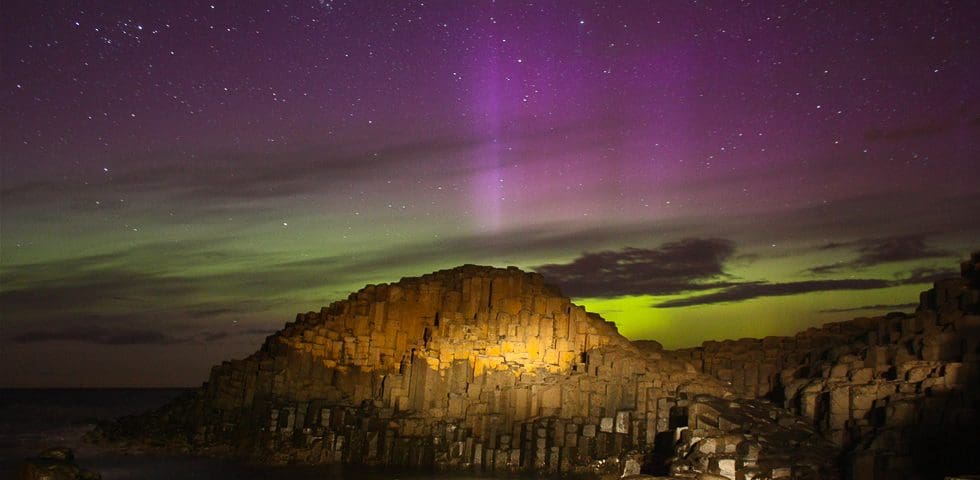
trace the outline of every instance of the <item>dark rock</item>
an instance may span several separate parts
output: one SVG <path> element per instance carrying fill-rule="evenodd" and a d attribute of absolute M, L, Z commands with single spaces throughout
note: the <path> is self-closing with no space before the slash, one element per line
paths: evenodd
<path fill-rule="evenodd" d="M 63 462 L 74 462 L 74 452 L 70 449 L 66 447 L 53 447 L 41 452 L 37 457 L 38 459 L 53 460 Z"/>
<path fill-rule="evenodd" d="M 74 461 L 74 454 L 71 449 L 64 447 L 55 447 L 42 452 L 36 457 L 22 463 L 17 472 L 17 480 L 101 480 L 101 475 L 95 472 L 83 469 L 77 466 Z"/>

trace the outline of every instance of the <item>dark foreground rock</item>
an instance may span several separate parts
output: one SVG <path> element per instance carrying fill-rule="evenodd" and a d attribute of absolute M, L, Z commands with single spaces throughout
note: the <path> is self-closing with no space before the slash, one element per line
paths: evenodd
<path fill-rule="evenodd" d="M 75 464 L 73 451 L 64 447 L 57 447 L 43 451 L 35 458 L 25 461 L 19 468 L 17 474 L 17 480 L 98 480 L 102 478 L 98 473 L 80 468 Z"/>

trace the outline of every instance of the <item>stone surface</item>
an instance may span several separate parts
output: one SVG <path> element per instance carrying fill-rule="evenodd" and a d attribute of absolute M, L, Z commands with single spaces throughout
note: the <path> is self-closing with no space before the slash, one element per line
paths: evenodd
<path fill-rule="evenodd" d="M 675 408 L 680 416 L 686 416 L 685 426 L 678 428 L 679 441 L 673 445 L 674 452 L 668 461 L 670 474 L 679 478 L 691 472 L 730 479 L 745 478 L 775 478 L 785 472 L 792 472 L 789 478 L 835 479 L 840 477 L 836 465 L 837 449 L 800 418 L 785 410 L 764 400 L 742 399 L 735 402 L 706 395 L 698 395 L 680 400 Z"/>

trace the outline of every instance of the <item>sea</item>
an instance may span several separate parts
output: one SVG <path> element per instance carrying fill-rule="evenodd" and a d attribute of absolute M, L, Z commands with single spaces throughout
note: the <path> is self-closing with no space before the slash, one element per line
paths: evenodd
<path fill-rule="evenodd" d="M 261 466 L 227 460 L 199 457 L 156 454 L 126 454 L 86 442 L 82 437 L 100 421 L 144 412 L 160 407 L 188 389 L 0 389 L 0 479 L 14 479 L 19 464 L 49 447 L 64 446 L 74 450 L 76 465 L 99 472 L 104 480 L 138 479 L 143 480 L 211 479 L 220 480 L 415 480 L 422 479 L 473 480 L 499 477 L 440 472 L 375 470 L 358 467 L 322 466 Z"/>

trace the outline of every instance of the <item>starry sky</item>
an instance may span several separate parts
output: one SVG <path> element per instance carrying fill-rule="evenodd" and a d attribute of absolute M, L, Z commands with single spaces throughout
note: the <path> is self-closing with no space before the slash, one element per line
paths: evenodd
<path fill-rule="evenodd" d="M 629 338 L 657 340 L 672 349 L 711 339 L 788 334 L 826 322 L 913 308 L 919 294 L 980 246 L 978 162 L 980 127 L 978 2 L 478 1 L 285 0 L 281 2 L 42 2 L 11 0 L 0 6 L 0 374 L 0 386 L 188 386 L 203 382 L 212 363 L 248 354 L 298 312 L 316 310 L 358 288 L 466 263 L 510 265 L 541 272 L 577 302 L 615 322 Z"/>

